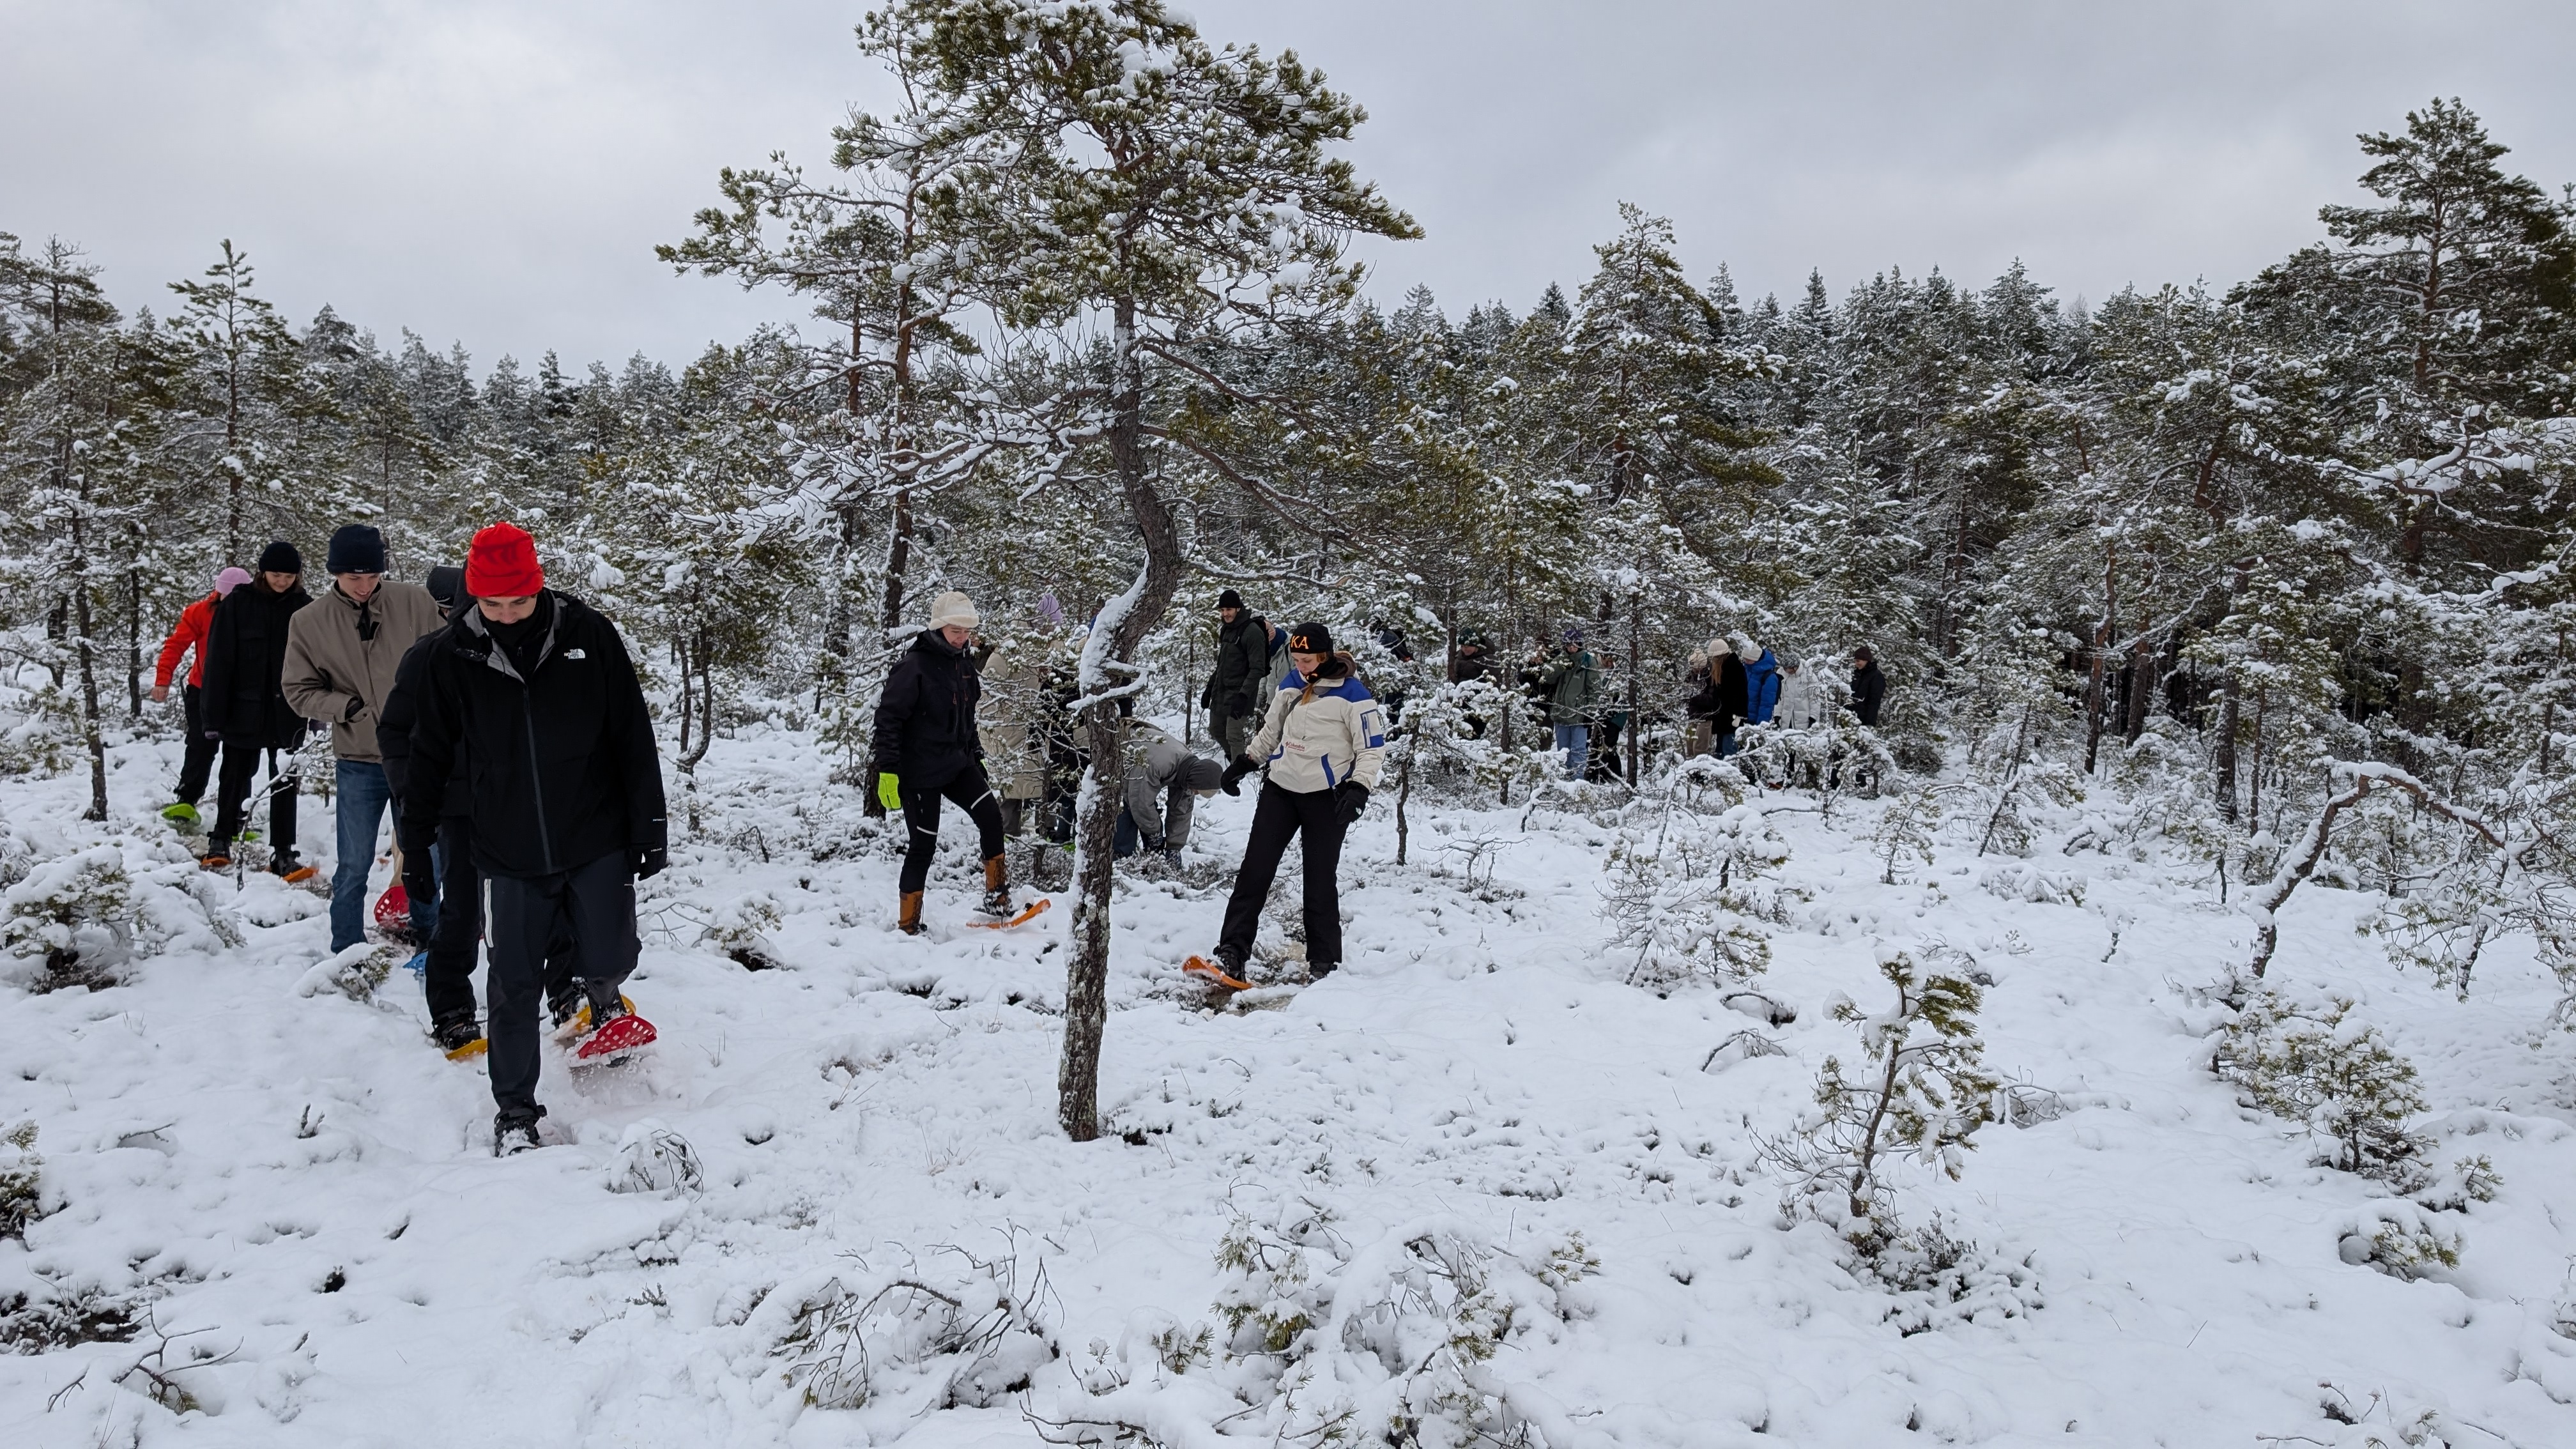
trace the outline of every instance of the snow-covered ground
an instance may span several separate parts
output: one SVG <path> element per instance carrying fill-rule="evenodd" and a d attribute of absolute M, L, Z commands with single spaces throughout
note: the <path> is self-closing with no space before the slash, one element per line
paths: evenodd
<path fill-rule="evenodd" d="M 0 1441 L 12 1445 L 1027 1444 L 1089 1403 L 1136 1406 L 1168 1444 L 1250 1443 L 1256 1415 L 1207 1435 L 1204 1408 L 1246 1372 L 1215 1354 L 1169 1369 L 1219 1298 L 1293 1301 L 1294 1278 L 1219 1267 L 1228 1235 L 1331 1276 L 1346 1345 L 1372 1339 L 1365 1304 L 1439 1301 L 1412 1243 L 1469 1244 L 1517 1315 L 1496 1354 L 1461 1371 L 1512 1400 L 1549 1444 L 1872 1446 L 1936 1440 L 1995 1445 L 2361 1443 L 2576 1444 L 2576 1342 L 2555 1332 L 2576 1237 L 2576 1042 L 2543 1028 L 2556 989 L 2517 942 L 2493 953 L 2469 1001 L 2397 972 L 2354 927 L 2363 898 L 2312 887 L 2286 913 L 2277 978 L 2340 988 L 2421 1067 L 2441 1160 L 2484 1152 L 2504 1177 L 2500 1197 L 2446 1217 L 2467 1242 L 2458 1270 L 2410 1283 L 2343 1260 L 2338 1243 L 2385 1187 L 2317 1166 L 2303 1130 L 2244 1108 L 2206 1066 L 2221 1009 L 2193 995 L 2242 956 L 2250 924 L 2198 882 L 2097 854 L 2039 862 L 2082 878 L 2083 905 L 1999 899 L 1966 845 L 1893 887 L 1857 841 L 1879 805 L 1774 817 L 1794 852 L 1780 879 L 1804 890 L 1761 986 L 1797 1019 L 1757 1022 L 1702 988 L 1663 998 L 1627 985 L 1600 910 L 1610 827 L 1572 809 L 1417 812 L 1407 868 L 1380 803 L 1345 854 L 1348 968 L 1319 987 L 1218 1014 L 1178 967 L 1212 941 L 1251 799 L 1204 807 L 1190 884 L 1121 881 L 1098 1143 L 1071 1145 L 1054 1124 L 1068 901 L 1017 932 L 971 930 L 964 822 L 931 890 L 927 939 L 894 935 L 894 867 L 808 737 L 747 730 L 702 765 L 703 827 L 650 889 L 646 957 L 630 993 L 664 1035 L 647 1059 L 577 1078 L 551 1054 L 542 1090 L 560 1146 L 496 1161 L 483 1074 L 428 1047 L 417 986 L 399 971 L 372 1003 L 308 985 L 328 938 L 320 899 L 256 878 L 237 899 L 246 946 L 152 956 L 101 992 L 0 990 L 0 1126 L 33 1121 L 47 1214 L 0 1248 L 0 1303 L 150 1301 L 138 1337 L 0 1356 Z M 1961 949 L 1993 980 L 1982 1017 L 1988 1065 L 2039 1108 L 1983 1130 L 1960 1181 L 1901 1176 L 1901 1210 L 1976 1243 L 1996 1282 L 1955 1311 L 1928 1310 L 1861 1276 L 1826 1227 L 1782 1219 L 1780 1181 L 1756 1151 L 1800 1116 L 1826 1055 L 1855 1056 L 1855 1032 L 1823 1010 L 1834 992 L 1883 1005 L 1877 946 Z M 43 856 L 120 835 L 152 842 L 171 761 L 146 743 L 117 753 L 112 823 L 80 824 L 81 780 L 0 785 L 0 815 Z M 814 1360 L 878 1289 L 888 1290 L 841 1376 L 874 1392 L 864 1408 L 816 1409 Z M 759 920 L 765 895 L 779 967 L 747 971 L 703 927 Z M 674 1191 L 657 1132 L 686 1139 L 702 1181 Z M 1749 1061 L 1713 1051 L 1750 1028 L 1788 1049 Z M 139 1359 L 185 1390 L 193 1412 L 155 1404 Z M 1577 1234 L 1596 1271 L 1541 1266 Z"/>

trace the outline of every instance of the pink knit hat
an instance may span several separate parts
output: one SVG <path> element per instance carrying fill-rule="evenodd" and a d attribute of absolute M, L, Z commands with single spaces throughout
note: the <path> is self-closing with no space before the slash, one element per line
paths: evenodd
<path fill-rule="evenodd" d="M 214 584 L 216 593 L 220 596 L 227 596 L 236 588 L 251 581 L 252 575 L 247 571 L 236 566 L 224 569 L 216 577 Z"/>

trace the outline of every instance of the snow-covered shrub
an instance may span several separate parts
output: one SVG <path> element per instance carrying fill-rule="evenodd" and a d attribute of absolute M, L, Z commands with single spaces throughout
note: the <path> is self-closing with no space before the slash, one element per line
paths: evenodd
<path fill-rule="evenodd" d="M 374 1000 L 376 993 L 393 970 L 407 957 L 406 948 L 389 942 L 377 944 L 359 942 L 319 962 L 299 979 L 294 988 L 295 995 L 309 997 L 330 991 L 362 1003 Z"/>
<path fill-rule="evenodd" d="M 783 1373 L 808 1405 L 851 1410 L 881 1403 L 897 1406 L 906 1416 L 955 1406 L 988 1407 L 1026 1389 L 1034 1371 L 1060 1355 L 1044 1310 L 1048 1297 L 1043 1266 L 1023 1284 L 1015 1254 L 984 1261 L 956 1248 L 943 1248 L 937 1268 L 914 1264 L 890 1273 L 835 1276 L 804 1290 L 771 1295 L 787 1322 L 772 1352 L 788 1361 Z M 772 1318 L 773 1308 L 765 1302 L 760 1317 Z"/>
<path fill-rule="evenodd" d="M 1613 926 L 1613 948 L 1633 954 L 1626 971 L 1629 983 L 1663 995 L 1693 981 L 1740 982 L 1767 969 L 1772 951 L 1766 935 L 1743 921 L 1733 907 L 1738 895 L 1712 878 L 1691 876 L 1682 851 L 1658 854 L 1643 842 L 1623 841 L 1614 846 L 1606 869 L 1605 910 Z"/>
<path fill-rule="evenodd" d="M 703 1168 L 690 1143 L 681 1135 L 656 1122 L 646 1120 L 630 1124 L 624 1132 L 610 1173 L 609 1190 L 621 1193 L 658 1193 L 673 1197 L 696 1193 L 703 1185 Z"/>
<path fill-rule="evenodd" d="M 76 987 L 99 989 L 115 984 L 114 969 L 136 955 L 133 886 L 122 851 L 113 846 L 103 846 L 41 863 L 0 897 L 0 946 L 16 957 L 43 963 L 35 989 L 45 991 Z"/>
<path fill-rule="evenodd" d="M 701 944 L 723 955 L 749 970 L 773 969 L 784 963 L 784 953 L 766 933 L 777 928 L 784 916 L 776 897 L 764 891 L 736 896 L 719 909 L 701 931 Z"/>
<path fill-rule="evenodd" d="M 2032 862 L 2005 862 L 1988 868 L 1980 878 L 1981 889 L 2000 898 L 2036 904 L 2082 905 L 2086 882 L 2081 875 L 2071 871 L 2047 869 Z"/>
<path fill-rule="evenodd" d="M 1902 1337 L 1968 1322 L 1989 1322 L 2026 1316 L 2044 1306 L 2030 1254 L 2018 1260 L 1998 1260 L 1972 1242 L 1952 1237 L 1938 1216 L 1922 1227 L 1897 1229 L 1882 1246 L 1865 1260 L 1867 1271 L 1894 1294 L 1882 1320 L 1896 1325 Z"/>
<path fill-rule="evenodd" d="M 33 1151 L 38 1129 L 33 1121 L 24 1121 L 0 1136 L 0 1240 L 23 1239 L 27 1227 L 43 1214 L 42 1179 L 43 1159 Z"/>
<path fill-rule="evenodd" d="M 40 992 L 74 986 L 101 988 L 116 983 L 116 968 L 174 947 L 207 951 L 238 946 L 244 938 L 212 881 L 187 860 L 156 859 L 178 852 L 174 841 L 154 844 L 120 841 L 33 864 L 0 898 L 0 952 L 42 965 L 33 987 Z"/>
<path fill-rule="evenodd" d="M 148 1311 L 150 1293 L 112 1293 L 93 1284 L 46 1296 L 24 1293 L 0 1294 L 0 1353 L 40 1354 L 89 1343 L 126 1343 L 136 1336 Z"/>
<path fill-rule="evenodd" d="M 1837 1226 L 1863 1253 L 1873 1255 L 1897 1241 L 1887 1169 L 1894 1160 L 1914 1160 L 1956 1179 L 1975 1131 L 1991 1120 L 1998 1081 L 1985 1073 L 1975 1015 L 1982 1001 L 1977 986 L 1961 977 L 1930 972 L 1905 951 L 1880 948 L 1879 971 L 1897 995 L 1890 1009 L 1872 1016 L 1844 997 L 1830 1007 L 1835 1019 L 1859 1025 L 1864 1071 L 1847 1077 L 1840 1058 L 1829 1057 L 1818 1077 L 1814 1108 L 1788 1133 L 1762 1143 L 1762 1154 L 1790 1177 L 1786 1211 L 1808 1213 Z"/>
<path fill-rule="evenodd" d="M 1537 1445 L 1565 1449 L 1576 1433 L 1553 1402 L 1501 1374 L 1506 1350 L 1554 1340 L 1577 1314 L 1566 1290 L 1599 1267 L 1578 1236 L 1538 1254 L 1515 1253 L 1453 1218 L 1428 1218 L 1398 1227 L 1357 1249 L 1317 1210 L 1280 1224 L 1238 1220 L 1217 1251 L 1224 1282 L 1215 1308 L 1225 1324 L 1212 1357 L 1196 1351 L 1201 1340 L 1172 1325 L 1123 1350 L 1124 1368 L 1085 1376 L 1085 1387 L 1030 1415 L 1053 1442 L 1104 1445 L 1128 1439 L 1159 1443 L 1333 1444 L 1346 1446 Z"/>
<path fill-rule="evenodd" d="M 2458 1266 L 2464 1243 L 2463 1235 L 2437 1221 L 2435 1214 L 2404 1198 L 2392 1198 L 2371 1202 L 2344 1223 L 2339 1233 L 2338 1254 L 2346 1263 L 2370 1266 L 2387 1275 L 2412 1281 Z"/>
<path fill-rule="evenodd" d="M 2432 1183 L 2426 1161 L 2434 1142 L 2409 1124 L 2426 1110 L 2414 1067 L 2371 1026 L 2352 1018 L 2353 1000 L 2337 994 L 2300 1004 L 2275 989 L 2254 992 L 2223 1030 L 2212 1064 L 2218 1075 L 2239 1087 L 2252 1106 L 2302 1124 L 2331 1148 L 2324 1162 L 2338 1169 L 2388 1183 L 2402 1193 L 2415 1191 Z"/>
<path fill-rule="evenodd" d="M 1899 794 L 1885 806 L 1867 838 L 1872 856 L 1882 862 L 1882 884 L 1897 885 L 1899 872 L 1909 859 L 1930 867 L 1934 862 L 1935 833 L 1942 822 L 1942 808 L 1938 794 L 1928 787 Z"/>

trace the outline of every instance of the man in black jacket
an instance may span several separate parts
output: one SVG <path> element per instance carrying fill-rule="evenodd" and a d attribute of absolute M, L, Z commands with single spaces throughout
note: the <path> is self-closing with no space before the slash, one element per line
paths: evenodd
<path fill-rule="evenodd" d="M 244 833 L 251 780 L 265 752 L 269 766 L 271 871 L 299 883 L 316 874 L 296 858 L 296 797 L 301 784 L 293 759 L 309 728 L 290 705 L 281 686 L 290 619 L 312 599 L 300 584 L 301 556 L 292 544 L 279 539 L 265 547 L 251 583 L 234 588 L 215 609 L 205 645 L 200 721 L 207 736 L 223 741 L 216 821 L 203 863 L 211 870 L 230 867 L 230 844 Z M 289 752 L 282 767 L 277 755 L 280 750 Z"/>
<path fill-rule="evenodd" d="M 1871 727 L 1877 726 L 1886 688 L 1886 678 L 1875 662 L 1873 651 L 1867 645 L 1856 647 L 1852 656 L 1853 672 L 1852 687 L 1854 712 L 1860 724 Z"/>
<path fill-rule="evenodd" d="M 464 587 L 476 605 L 431 639 L 409 741 L 402 810 L 404 850 L 427 855 L 447 813 L 451 776 L 462 753 L 474 858 L 482 876 L 489 968 L 487 983 L 490 1074 L 496 1105 L 496 1155 L 537 1146 L 538 1014 L 549 946 L 567 930 L 577 950 L 590 1031 L 580 1054 L 650 1040 L 649 1030 L 629 1017 L 619 989 L 638 956 L 634 883 L 667 865 L 667 828 L 658 752 L 636 671 L 615 626 L 575 599 L 546 589 L 531 537 L 511 524 L 497 523 L 477 533 L 469 551 Z"/>
<path fill-rule="evenodd" d="M 976 719 L 981 683 L 967 649 L 980 617 L 967 595 L 951 591 L 935 599 L 929 623 L 891 670 L 875 717 L 872 745 L 873 790 L 865 808 L 871 817 L 900 812 L 908 826 L 908 846 L 901 871 L 898 928 L 907 934 L 919 934 L 924 890 L 937 843 L 943 797 L 968 810 L 979 831 L 986 886 L 984 912 L 998 918 L 1012 912 L 1000 806 L 984 769 Z"/>
<path fill-rule="evenodd" d="M 1270 631 L 1266 621 L 1249 611 L 1238 591 L 1228 587 L 1220 596 L 1216 661 L 1200 704 L 1209 711 L 1210 732 L 1223 748 L 1225 759 L 1237 758 L 1260 722 L 1268 701 L 1259 697 L 1270 668 Z"/>

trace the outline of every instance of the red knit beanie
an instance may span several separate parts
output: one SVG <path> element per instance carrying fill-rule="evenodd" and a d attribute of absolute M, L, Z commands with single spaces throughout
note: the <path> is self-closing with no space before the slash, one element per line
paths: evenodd
<path fill-rule="evenodd" d="M 470 545 L 465 570 L 465 591 L 475 598 L 512 598 L 534 596 L 544 588 L 545 580 L 532 537 L 526 531 L 508 522 L 497 522 L 475 533 Z"/>

